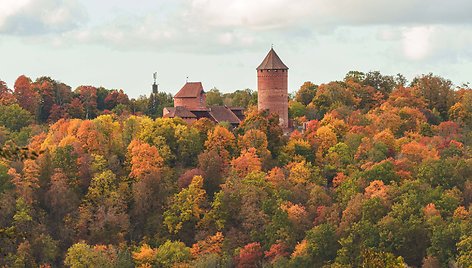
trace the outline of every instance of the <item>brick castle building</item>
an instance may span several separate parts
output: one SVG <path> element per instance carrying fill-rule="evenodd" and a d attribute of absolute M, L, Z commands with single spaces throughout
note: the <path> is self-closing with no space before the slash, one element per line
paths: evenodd
<path fill-rule="evenodd" d="M 257 67 L 258 89 L 258 110 L 268 110 L 272 113 L 275 113 L 279 115 L 280 125 L 286 130 L 288 127 L 288 67 L 284 64 L 276 53 L 272 47 L 271 49 L 261 64 Z"/>
<path fill-rule="evenodd" d="M 206 96 L 201 82 L 187 82 L 174 97 L 174 107 L 165 107 L 163 111 L 163 117 L 168 118 L 180 117 L 189 124 L 201 118 L 207 118 L 217 123 L 227 122 L 236 128 L 244 118 L 244 109 L 239 107 L 217 106 L 212 106 L 208 107 L 206 104 Z"/>
<path fill-rule="evenodd" d="M 182 88 L 174 97 L 174 107 L 178 107 L 180 106 L 185 107 L 189 109 L 202 108 L 206 107 L 206 96 L 201 82 L 187 82 Z"/>
<path fill-rule="evenodd" d="M 203 117 L 207 118 L 217 123 L 223 122 L 227 122 L 236 127 L 244 118 L 244 109 L 240 107 L 214 106 L 208 107 L 206 104 L 206 96 L 201 82 L 187 82 L 174 97 L 174 107 L 165 107 L 163 111 L 163 116 L 168 118 L 179 117 L 185 121 L 191 123 Z M 288 67 L 284 64 L 276 53 L 272 48 L 262 62 L 257 68 L 258 88 L 258 110 L 268 110 L 279 115 L 280 124 L 284 129 L 288 129 Z"/>

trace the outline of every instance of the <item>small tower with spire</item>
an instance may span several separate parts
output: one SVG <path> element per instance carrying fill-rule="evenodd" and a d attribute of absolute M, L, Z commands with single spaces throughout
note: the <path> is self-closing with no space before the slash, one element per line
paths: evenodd
<path fill-rule="evenodd" d="M 272 45 L 269 52 L 262 62 L 257 68 L 258 88 L 258 110 L 269 110 L 269 112 L 278 114 L 281 126 L 285 129 L 288 128 L 288 68 L 281 60 L 274 50 Z"/>

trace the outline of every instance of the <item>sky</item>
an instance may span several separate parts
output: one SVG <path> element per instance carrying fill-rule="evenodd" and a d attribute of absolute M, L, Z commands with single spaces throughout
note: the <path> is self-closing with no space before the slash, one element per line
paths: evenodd
<path fill-rule="evenodd" d="M 35 79 L 45 75 L 69 85 L 74 89 L 81 85 L 101 86 L 111 89 L 122 89 L 132 97 L 151 93 L 152 73 L 158 72 L 159 91 L 176 93 L 186 81 L 201 81 L 207 91 L 214 87 L 225 93 L 247 88 L 257 90 L 256 69 L 272 45 L 280 57 L 289 68 L 289 92 L 295 92 L 305 80 L 319 84 L 342 79 L 349 70 L 376 71 L 390 75 L 401 73 L 408 79 L 431 72 L 451 80 L 457 86 L 472 80 L 472 0 L 398 0 L 394 1 L 368 0 L 143 0 L 0 0 L 0 78 L 12 89 L 17 77 L 23 74 Z"/>

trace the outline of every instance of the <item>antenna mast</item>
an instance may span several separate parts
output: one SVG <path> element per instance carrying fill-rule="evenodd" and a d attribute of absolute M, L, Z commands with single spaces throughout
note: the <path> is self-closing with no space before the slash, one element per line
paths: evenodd
<path fill-rule="evenodd" d="M 153 74 L 154 82 L 152 86 L 152 93 L 157 94 L 158 92 L 157 76 L 157 72 L 154 72 Z"/>

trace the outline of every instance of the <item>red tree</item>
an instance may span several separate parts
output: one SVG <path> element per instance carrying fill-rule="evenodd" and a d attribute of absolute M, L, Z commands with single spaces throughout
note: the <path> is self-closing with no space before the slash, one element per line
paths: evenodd
<path fill-rule="evenodd" d="M 80 98 L 83 104 L 85 113 L 85 118 L 87 119 L 92 118 L 96 116 L 97 108 L 97 90 L 95 87 L 91 86 L 80 86 L 77 90 L 79 94 L 79 98 Z"/>
<path fill-rule="evenodd" d="M 236 261 L 236 267 L 240 268 L 244 268 L 261 267 L 262 263 L 263 253 L 260 243 L 256 242 L 254 242 L 244 246 L 239 252 L 239 254 L 236 258 L 235 263 Z"/>
<path fill-rule="evenodd" d="M 31 79 L 23 75 L 22 75 L 15 80 L 14 89 L 14 94 L 19 104 L 23 109 L 27 110 L 34 115 L 36 115 L 38 111 L 40 98 L 39 94 L 35 91 L 33 89 L 31 85 Z"/>
<path fill-rule="evenodd" d="M 15 103 L 16 101 L 15 97 L 13 96 L 13 92 L 7 86 L 5 82 L 0 80 L 0 104 L 3 105 L 9 105 Z"/>

